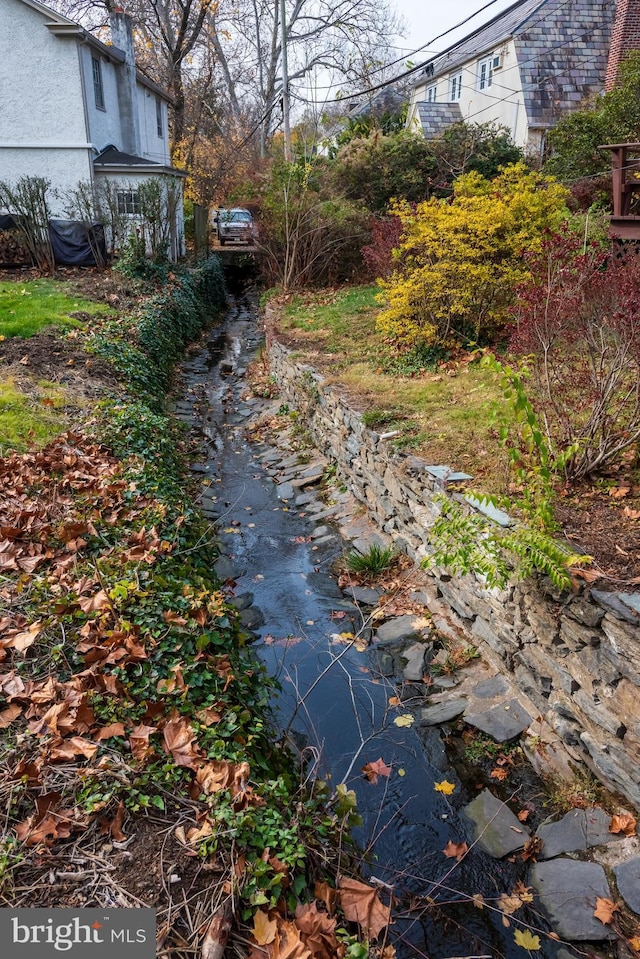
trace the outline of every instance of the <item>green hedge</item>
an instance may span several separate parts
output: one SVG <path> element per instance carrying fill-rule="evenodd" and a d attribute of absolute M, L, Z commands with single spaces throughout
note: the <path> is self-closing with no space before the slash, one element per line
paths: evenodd
<path fill-rule="evenodd" d="M 107 323 L 92 339 L 91 347 L 94 352 L 109 361 L 117 373 L 124 379 L 126 388 L 135 400 L 144 402 L 153 410 L 162 410 L 174 367 L 183 354 L 186 345 L 196 339 L 211 320 L 213 314 L 223 309 L 226 303 L 226 290 L 220 260 L 213 255 L 195 270 L 168 273 L 165 290 L 150 297 L 136 314 Z"/>

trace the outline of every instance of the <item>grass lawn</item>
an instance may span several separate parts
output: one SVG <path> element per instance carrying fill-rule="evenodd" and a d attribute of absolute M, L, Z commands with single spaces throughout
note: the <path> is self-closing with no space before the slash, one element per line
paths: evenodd
<path fill-rule="evenodd" d="M 31 445 L 44 446 L 66 427 L 65 419 L 58 410 L 65 404 L 64 390 L 58 385 L 42 381 L 36 385 L 34 390 L 27 393 L 20 390 L 10 376 L 0 380 L 0 456 L 10 451 L 23 452 Z"/>
<path fill-rule="evenodd" d="M 111 312 L 107 304 L 94 302 L 75 296 L 69 284 L 47 279 L 21 281 L 0 280 L 0 336 L 5 337 L 30 337 L 46 327 L 53 326 L 64 329 L 83 326 L 79 318 L 74 318 L 69 314 L 80 313 L 95 315 L 103 315 Z"/>
<path fill-rule="evenodd" d="M 65 390 L 60 385 L 39 379 L 33 374 L 31 363 L 15 367 L 16 374 L 5 357 L 3 374 L 0 379 L 0 456 L 13 450 L 22 452 L 32 445 L 43 446 L 67 427 L 67 420 L 61 409 L 67 402 Z M 12 338 L 29 338 L 46 328 L 54 328 L 61 331 L 82 327 L 87 316 L 106 314 L 113 311 L 105 304 L 93 302 L 75 294 L 70 284 L 50 279 L 30 279 L 14 280 L 2 279 L 0 283 L 0 340 Z"/>
<path fill-rule="evenodd" d="M 475 362 L 453 362 L 442 364 L 430 371 L 418 368 L 409 357 L 401 358 L 376 330 L 376 315 L 380 308 L 376 301 L 377 286 L 340 289 L 295 296 L 283 305 L 279 326 L 289 344 L 299 356 L 318 368 L 331 380 L 346 388 L 355 406 L 362 411 L 367 425 L 379 432 L 400 431 L 395 444 L 419 453 L 435 464 L 443 464 L 474 474 L 478 486 L 488 492 L 504 492 L 508 479 L 508 462 L 498 440 L 499 420 L 511 416 L 502 395 L 498 376 Z"/>

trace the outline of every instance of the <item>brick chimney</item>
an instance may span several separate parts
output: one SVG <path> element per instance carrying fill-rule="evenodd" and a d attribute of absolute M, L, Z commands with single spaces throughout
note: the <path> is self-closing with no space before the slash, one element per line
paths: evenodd
<path fill-rule="evenodd" d="M 615 14 L 610 43 L 605 82 L 605 91 L 610 91 L 615 85 L 620 64 L 632 50 L 640 50 L 640 0 L 617 0 Z"/>
<path fill-rule="evenodd" d="M 118 6 L 110 14 L 110 25 L 113 45 L 125 54 L 125 63 L 117 65 L 117 87 L 121 126 L 121 151 L 140 157 L 142 147 L 141 143 L 134 44 L 131 18 Z"/>

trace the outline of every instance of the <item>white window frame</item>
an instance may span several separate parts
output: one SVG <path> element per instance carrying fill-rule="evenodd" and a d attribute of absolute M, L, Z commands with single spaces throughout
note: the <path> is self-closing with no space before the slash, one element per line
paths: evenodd
<path fill-rule="evenodd" d="M 492 51 L 492 53 L 478 61 L 478 74 L 477 85 L 478 91 L 482 91 L 492 86 L 493 80 L 493 63 L 495 54 Z"/>
<path fill-rule="evenodd" d="M 451 75 L 449 79 L 450 87 L 450 102 L 456 102 L 461 99 L 462 81 L 462 72 Z"/>
<path fill-rule="evenodd" d="M 437 83 L 433 83 L 426 86 L 425 94 L 426 102 L 436 102 L 437 98 Z"/>
<path fill-rule="evenodd" d="M 156 123 L 157 137 L 163 139 L 164 137 L 164 113 L 161 98 L 156 95 Z"/>
<path fill-rule="evenodd" d="M 117 200 L 118 214 L 123 215 L 139 216 L 140 212 L 140 204 L 138 191 L 134 189 L 117 190 Z"/>
<path fill-rule="evenodd" d="M 98 57 L 91 55 L 91 62 L 92 76 L 94 95 L 94 101 L 96 109 L 106 112 L 103 77 L 102 72 L 102 65 L 101 61 Z"/>

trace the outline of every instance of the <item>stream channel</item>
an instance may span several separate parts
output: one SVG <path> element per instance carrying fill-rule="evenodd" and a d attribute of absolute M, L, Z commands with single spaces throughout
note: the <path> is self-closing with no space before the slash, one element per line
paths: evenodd
<path fill-rule="evenodd" d="M 242 375 L 263 344 L 257 309 L 248 298 L 233 301 L 222 325 L 212 329 L 202 350 L 191 354 L 182 366 L 183 392 L 174 413 L 202 437 L 203 459 L 193 467 L 203 481 L 202 507 L 217 527 L 222 553 L 219 574 L 244 610 L 256 638 L 253 649 L 283 689 L 275 705 L 278 720 L 317 765 L 316 774 L 355 790 L 363 823 L 353 834 L 364 854 L 363 873 L 393 887 L 399 900 L 389 937 L 400 958 L 502 957 L 516 959 L 575 955 L 542 936 L 540 949 L 532 954 L 514 943 L 514 932 L 523 921 L 538 929 L 549 927 L 537 913 L 520 909 L 507 929 L 495 902 L 526 875 L 521 861 L 495 860 L 475 848 L 460 862 L 442 855 L 447 842 L 471 842 L 469 826 L 459 809 L 473 797 L 473 769 L 461 778 L 451 765 L 440 729 L 395 726 L 398 710 L 389 710 L 388 699 L 399 691 L 379 674 L 368 650 L 335 642 L 335 633 L 360 630 L 364 622 L 360 611 L 341 591 L 332 572 L 336 558 L 346 549 L 337 529 L 311 542 L 313 527 L 303 503 L 281 501 L 266 466 L 289 455 L 265 444 L 248 442 L 244 430 L 251 420 L 274 406 L 274 401 L 250 397 Z M 373 785 L 364 778 L 361 767 L 382 757 L 394 772 Z M 449 797 L 433 787 L 444 779 L 456 785 Z M 476 908 L 471 897 L 482 894 L 486 907 Z"/>

